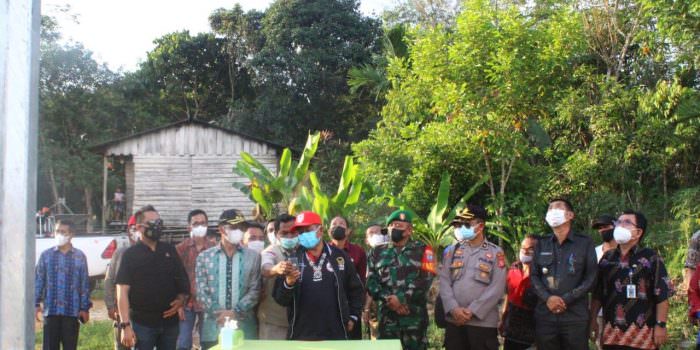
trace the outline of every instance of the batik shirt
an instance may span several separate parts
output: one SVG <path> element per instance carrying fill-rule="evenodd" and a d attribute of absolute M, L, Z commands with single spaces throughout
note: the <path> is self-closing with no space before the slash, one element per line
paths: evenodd
<path fill-rule="evenodd" d="M 216 341 L 218 334 L 219 328 L 216 322 L 216 312 L 220 310 L 234 310 L 241 327 L 245 332 L 247 323 L 255 323 L 255 316 L 254 309 L 258 303 L 261 289 L 260 254 L 251 250 L 241 248 L 230 258 L 220 244 L 201 253 L 196 260 L 196 280 L 198 296 L 198 300 L 204 308 L 204 318 L 201 340 L 206 341 Z M 249 338 L 248 333 L 245 338 Z"/>
<path fill-rule="evenodd" d="M 653 330 L 657 321 L 656 314 L 656 305 L 666 300 L 672 295 L 674 290 L 662 260 L 652 249 L 635 246 L 631 249 L 626 257 L 622 257 L 620 247 L 607 251 L 599 262 L 599 274 L 593 297 L 601 302 L 603 309 L 604 326 L 602 338 L 602 344 L 607 345 L 625 346 L 642 349 L 655 349 L 653 337 Z"/>
<path fill-rule="evenodd" d="M 88 266 L 84 253 L 77 249 L 72 248 L 63 254 L 56 246 L 43 252 L 36 267 L 35 282 L 35 305 L 39 306 L 42 301 L 44 305 L 43 312 L 44 316 L 63 316 L 78 317 L 80 311 L 88 311 L 92 305 L 90 300 Z"/>
<path fill-rule="evenodd" d="M 195 282 L 196 277 L 195 274 L 196 257 L 205 250 L 213 247 L 216 243 L 204 238 L 204 244 L 202 250 L 198 249 L 193 238 L 187 238 L 181 242 L 175 247 L 181 259 L 190 282 L 190 297 L 186 306 L 189 309 L 199 312 L 203 311 L 203 308 L 197 300 L 197 286 Z"/>

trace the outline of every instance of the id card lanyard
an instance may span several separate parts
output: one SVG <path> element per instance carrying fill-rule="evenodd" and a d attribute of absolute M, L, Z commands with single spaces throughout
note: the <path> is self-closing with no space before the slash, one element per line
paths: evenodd
<path fill-rule="evenodd" d="M 637 293 L 636 286 L 633 282 L 634 268 L 635 264 L 634 266 L 629 267 L 629 271 L 628 274 L 629 278 L 629 282 L 626 287 L 626 295 L 627 299 L 636 299 L 637 297 Z"/>

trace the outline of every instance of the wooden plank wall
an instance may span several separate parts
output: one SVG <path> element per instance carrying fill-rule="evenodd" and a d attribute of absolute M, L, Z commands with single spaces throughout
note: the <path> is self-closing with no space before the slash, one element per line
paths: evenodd
<path fill-rule="evenodd" d="M 137 209 L 150 203 L 159 211 L 166 225 L 186 225 L 186 216 L 189 211 L 196 208 L 203 209 L 208 213 L 211 223 L 215 223 L 222 211 L 231 208 L 239 209 L 249 216 L 254 206 L 252 202 L 231 184 L 235 181 L 246 181 L 235 177 L 232 170 L 242 151 L 249 152 L 271 170 L 276 170 L 278 160 L 276 150 L 267 145 L 216 129 L 192 124 L 166 129 L 118 144 L 107 151 L 110 155 L 133 155 L 133 185 L 129 185 L 129 175 L 127 174 L 127 196 L 132 188 L 133 208 Z"/>
<path fill-rule="evenodd" d="M 133 207 L 134 199 L 134 164 L 132 160 L 128 160 L 125 164 L 125 180 L 126 188 L 122 189 L 125 193 L 126 199 L 126 218 L 127 220 L 134 211 Z"/>

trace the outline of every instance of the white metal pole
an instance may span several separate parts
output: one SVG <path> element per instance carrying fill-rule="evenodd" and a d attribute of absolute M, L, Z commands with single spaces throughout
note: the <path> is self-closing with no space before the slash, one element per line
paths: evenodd
<path fill-rule="evenodd" d="M 36 200 L 38 102 L 38 68 L 40 17 L 40 0 L 0 0 L 0 326 L 0 349 L 24 349 L 29 350 L 34 348 L 34 274 L 35 244 L 34 240 Z"/>

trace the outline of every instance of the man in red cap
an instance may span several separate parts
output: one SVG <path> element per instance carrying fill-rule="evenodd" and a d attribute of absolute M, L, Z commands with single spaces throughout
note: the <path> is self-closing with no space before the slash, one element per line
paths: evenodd
<path fill-rule="evenodd" d="M 136 218 L 136 213 L 129 218 L 126 231 L 129 241 L 129 245 L 118 248 L 113 254 L 105 276 L 104 285 L 104 298 L 105 304 L 108 310 L 108 317 L 119 324 L 116 300 L 116 275 L 122 260 L 123 253 L 131 246 L 140 239 L 140 232 L 135 230 Z M 120 343 L 121 332 L 119 328 L 115 326 L 115 349 L 117 350 L 128 349 Z"/>
<path fill-rule="evenodd" d="M 299 233 L 300 248 L 289 260 L 296 261 L 298 266 L 284 276 L 278 277 L 273 293 L 274 299 L 281 305 L 287 307 L 289 323 L 290 325 L 287 338 L 291 340 L 349 340 L 349 334 L 359 321 L 364 297 L 363 285 L 348 255 L 340 249 L 324 243 L 322 239 L 323 233 L 322 221 L 318 214 L 308 211 L 299 213 L 291 230 Z"/>

